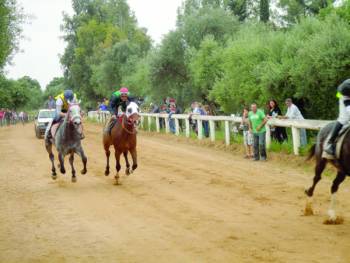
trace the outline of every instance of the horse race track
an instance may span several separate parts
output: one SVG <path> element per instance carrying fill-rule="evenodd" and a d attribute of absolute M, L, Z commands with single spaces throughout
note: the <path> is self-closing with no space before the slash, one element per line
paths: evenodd
<path fill-rule="evenodd" d="M 42 141 L 35 138 L 32 125 L 4 128 L 0 128 L 0 262 L 209 262 L 350 262 L 350 179 L 342 184 L 338 196 L 339 203 L 338 211 L 345 219 L 344 225 L 330 226 L 322 224 L 328 205 L 330 180 L 321 181 L 315 193 L 314 209 L 317 214 L 312 217 L 301 216 L 305 200 L 302 189 L 310 184 L 313 174 L 303 169 L 295 170 L 291 166 L 273 161 L 262 163 L 254 163 L 231 153 L 185 143 L 167 136 L 138 134 L 139 169 L 128 178 L 122 176 L 122 185 L 114 185 L 113 175 L 107 178 L 103 175 L 105 162 L 101 139 L 101 126 L 86 124 L 86 138 L 83 143 L 88 159 L 88 175 L 79 175 L 77 184 L 70 183 L 70 168 L 66 158 L 67 176 L 58 175 L 58 181 L 52 181 L 50 175 L 50 163 Z M 80 171 L 82 162 L 77 157 L 74 161 Z"/>

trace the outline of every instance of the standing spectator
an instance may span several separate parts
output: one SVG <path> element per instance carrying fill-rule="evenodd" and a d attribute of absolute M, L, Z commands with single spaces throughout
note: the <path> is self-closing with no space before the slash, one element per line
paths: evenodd
<path fill-rule="evenodd" d="M 285 119 L 304 120 L 304 118 L 300 111 L 298 107 L 294 104 L 293 103 L 291 98 L 287 98 L 285 102 L 288 108 L 287 111 L 286 115 L 283 117 L 281 117 Z M 306 130 L 304 129 L 300 129 L 300 144 L 301 146 L 305 146 L 307 143 L 307 139 Z"/>
<path fill-rule="evenodd" d="M 169 123 L 170 133 L 171 131 L 174 135 L 176 133 L 175 120 L 171 118 L 172 115 L 176 113 L 176 107 L 174 103 L 171 103 L 169 106 L 169 111 L 168 109 L 169 117 Z"/>
<path fill-rule="evenodd" d="M 46 108 L 49 109 L 55 109 L 56 107 L 56 103 L 53 97 L 50 95 L 47 102 L 46 103 Z"/>
<path fill-rule="evenodd" d="M 12 114 L 10 110 L 8 108 L 5 112 L 5 118 L 6 124 L 8 127 L 11 123 L 11 118 Z"/>
<path fill-rule="evenodd" d="M 242 121 L 240 125 L 240 129 L 243 130 L 243 137 L 246 154 L 245 159 L 253 158 L 253 135 L 251 130 L 249 127 L 249 117 L 248 119 L 249 110 L 246 106 L 243 110 L 242 119 Z"/>
<path fill-rule="evenodd" d="M 205 137 L 209 138 L 209 121 L 205 120 L 202 121 L 204 132 Z M 207 115 L 208 115 L 208 113 L 205 109 L 205 107 L 200 104 L 199 103 L 199 107 L 200 115 L 204 116 Z"/>
<path fill-rule="evenodd" d="M 275 126 L 271 127 L 271 137 L 280 143 L 284 143 L 283 142 L 288 140 L 286 129 L 283 127 L 273 127 Z M 276 101 L 274 100 L 270 100 L 268 104 L 268 108 L 269 112 L 268 113 L 269 117 L 267 118 L 277 118 L 283 115 Z"/>
<path fill-rule="evenodd" d="M 4 125 L 5 113 L 5 109 L 3 108 L 1 108 L 0 113 L 0 126 L 2 127 Z"/>
<path fill-rule="evenodd" d="M 264 161 L 267 159 L 266 148 L 266 130 L 265 125 L 267 121 L 267 119 L 263 111 L 257 109 L 257 105 L 258 104 L 254 103 L 251 106 L 251 110 L 248 115 L 249 119 L 250 127 L 253 133 L 254 143 L 254 159 L 252 160 L 256 161 L 260 160 Z"/>
<path fill-rule="evenodd" d="M 19 120 L 22 124 L 23 126 L 24 124 L 24 113 L 25 112 L 21 111 L 18 116 Z"/>

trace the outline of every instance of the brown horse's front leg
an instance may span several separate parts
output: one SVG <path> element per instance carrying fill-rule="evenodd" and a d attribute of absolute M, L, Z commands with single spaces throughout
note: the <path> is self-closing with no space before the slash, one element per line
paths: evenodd
<path fill-rule="evenodd" d="M 116 182 L 118 185 L 119 181 L 119 172 L 121 168 L 120 162 L 120 158 L 121 152 L 120 152 L 116 150 L 115 153 L 116 164 L 116 168 L 117 172 L 115 176 Z"/>
<path fill-rule="evenodd" d="M 133 163 L 131 173 L 132 173 L 136 170 L 138 166 L 137 161 L 137 152 L 135 147 L 134 149 L 130 150 L 131 155 L 132 157 Z"/>
<path fill-rule="evenodd" d="M 105 148 L 105 153 L 107 161 L 105 172 L 105 176 L 108 176 L 110 172 L 109 160 L 110 156 L 110 151 L 108 147 L 106 150 Z"/>
<path fill-rule="evenodd" d="M 126 165 L 126 169 L 125 173 L 127 176 L 130 175 L 130 164 L 128 160 L 128 152 L 126 151 L 124 152 L 123 153 L 125 159 Z"/>

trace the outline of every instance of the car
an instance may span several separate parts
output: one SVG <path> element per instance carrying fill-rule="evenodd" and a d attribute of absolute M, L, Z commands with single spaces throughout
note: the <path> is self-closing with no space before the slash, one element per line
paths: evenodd
<path fill-rule="evenodd" d="M 34 126 L 35 130 L 35 134 L 38 139 L 42 138 L 44 135 L 49 122 L 51 122 L 55 116 L 56 110 L 54 109 L 42 109 L 40 110 L 39 110 L 38 114 L 35 119 Z"/>

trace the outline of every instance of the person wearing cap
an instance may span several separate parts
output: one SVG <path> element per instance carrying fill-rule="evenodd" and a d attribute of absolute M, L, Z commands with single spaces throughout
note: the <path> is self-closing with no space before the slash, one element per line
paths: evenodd
<path fill-rule="evenodd" d="M 346 79 L 338 88 L 337 98 L 339 99 L 339 115 L 337 121 L 334 126 L 331 133 L 330 138 L 324 150 L 326 153 L 332 156 L 335 156 L 336 146 L 336 140 L 343 126 L 349 124 L 350 118 L 350 79 Z"/>
<path fill-rule="evenodd" d="M 56 109 L 56 113 L 54 118 L 48 125 L 45 134 L 45 138 L 47 139 L 51 139 L 52 137 L 50 130 L 51 130 L 52 125 L 53 125 L 59 122 L 65 117 L 67 112 L 68 112 L 69 104 L 77 102 L 77 97 L 75 93 L 71 90 L 65 90 L 64 92 L 60 94 L 55 97 L 56 103 L 55 101 Z M 84 136 L 83 133 L 81 138 L 83 140 Z"/>
<path fill-rule="evenodd" d="M 109 134 L 114 125 L 117 118 L 119 112 L 119 108 L 120 108 L 122 113 L 125 113 L 126 111 L 127 106 L 129 102 L 134 101 L 134 99 L 130 94 L 130 93 L 128 89 L 129 88 L 123 87 L 117 91 L 112 94 L 110 101 L 111 119 L 108 128 Z"/>

